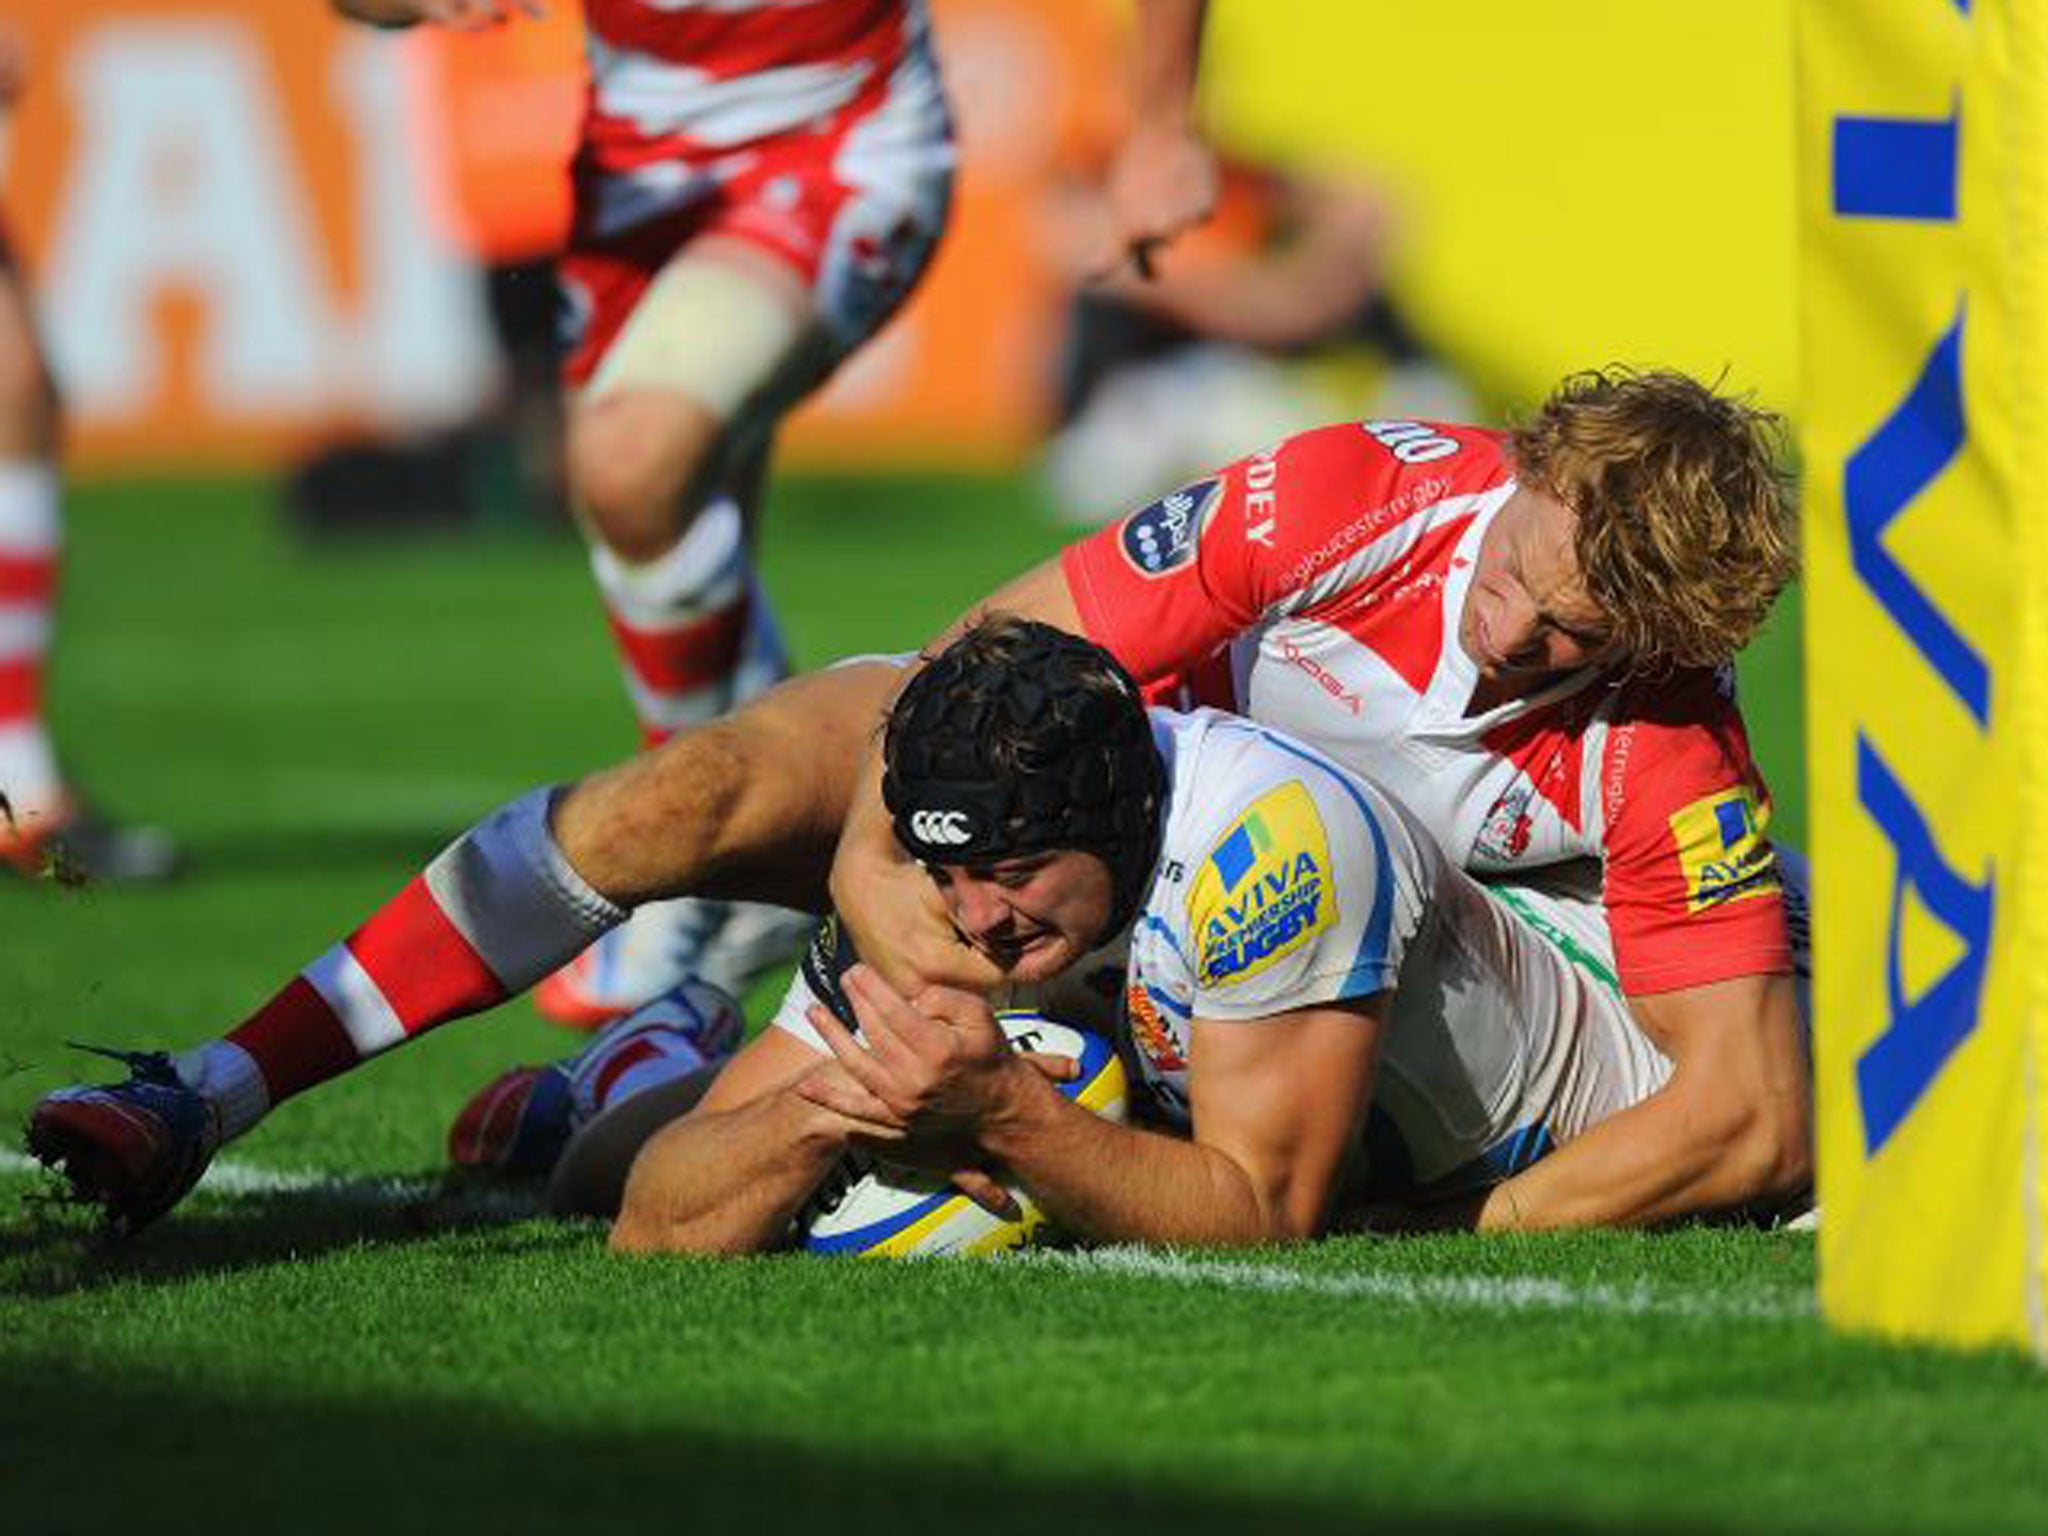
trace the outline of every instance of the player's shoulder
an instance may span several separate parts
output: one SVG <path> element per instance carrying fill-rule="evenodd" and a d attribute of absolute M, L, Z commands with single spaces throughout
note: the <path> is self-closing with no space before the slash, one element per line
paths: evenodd
<path fill-rule="evenodd" d="M 1342 842 L 1359 822 L 1383 823 L 1393 813 L 1378 789 L 1315 749 L 1272 728 L 1224 711 L 1203 708 L 1185 712 L 1154 709 L 1154 725 L 1168 769 L 1169 799 L 1162 848 L 1164 856 L 1191 865 L 1207 860 L 1224 844 L 1278 850 L 1282 845 L 1323 854 L 1334 835 Z"/>
<path fill-rule="evenodd" d="M 1608 693 L 1601 711 L 1612 727 L 1657 735 L 1710 737 L 1741 723 L 1737 672 L 1732 665 L 1715 668 L 1685 668 L 1648 676 L 1623 678 Z"/>
<path fill-rule="evenodd" d="M 1769 798 L 1751 751 L 1738 703 L 1733 668 L 1685 670 L 1657 678 L 1627 681 L 1614 690 L 1607 707 L 1608 728 L 1601 770 L 1610 833 L 1632 820 L 1642 822 L 1659 839 L 1667 822 L 1675 827 L 1686 817 L 1728 820 L 1739 813 L 1760 818 Z"/>
<path fill-rule="evenodd" d="M 1151 911 L 1170 928 L 1187 936 L 1180 962 L 1188 966 L 1206 1017 L 1249 1018 L 1280 1010 L 1306 968 L 1318 976 L 1348 968 L 1327 959 L 1333 942 L 1349 956 L 1358 941 L 1351 928 L 1384 903 L 1383 889 L 1408 842 L 1393 826 L 1392 810 L 1371 788 L 1309 748 L 1264 727 L 1213 710 L 1166 717 L 1175 742 L 1172 813 L 1168 817 Z"/>
<path fill-rule="evenodd" d="M 1513 474 L 1505 435 L 1495 430 L 1472 425 L 1405 419 L 1369 419 L 1318 426 L 1292 435 L 1263 455 L 1254 455 L 1236 466 L 1240 473 L 1251 474 L 1262 461 L 1271 461 L 1278 471 L 1303 477 L 1322 473 L 1342 476 L 1348 484 L 1385 482 L 1419 489 L 1418 504 L 1426 497 L 1442 497 L 1488 490 Z"/>
<path fill-rule="evenodd" d="M 1319 427 L 1293 435 L 1271 449 L 1238 462 L 1223 473 L 1225 506 L 1237 509 L 1246 548 L 1264 550 L 1269 570 L 1287 569 L 1289 584 L 1378 549 L 1381 559 L 1423 537 L 1475 501 L 1512 483 L 1513 467 L 1501 435 L 1482 428 L 1435 422 L 1371 420 Z"/>

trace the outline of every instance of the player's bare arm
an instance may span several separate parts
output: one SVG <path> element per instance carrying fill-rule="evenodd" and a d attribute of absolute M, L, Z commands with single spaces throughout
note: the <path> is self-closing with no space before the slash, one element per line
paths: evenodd
<path fill-rule="evenodd" d="M 961 1165 L 973 1153 L 955 1138 L 918 1139 L 880 1115 L 840 1064 L 783 1028 L 761 1033 L 723 1069 L 695 1109 L 651 1138 L 633 1161 L 610 1242 L 617 1252 L 761 1252 L 781 1245 L 794 1215 L 853 1141 L 887 1147 L 891 1160 L 951 1177 L 961 1191 L 1004 1219 L 1016 1219 L 1018 1212 L 1010 1193 L 977 1167 Z M 1071 1075 L 1072 1062 L 1025 1056 L 1049 1081 Z"/>
<path fill-rule="evenodd" d="M 1194 1136 L 1186 1140 L 1104 1120 L 1060 1096 L 1045 1076 L 1009 1050 L 985 1003 L 972 995 L 932 988 L 911 1004 L 869 971 L 849 971 L 847 992 L 863 1026 L 858 1040 L 820 1010 L 811 1017 L 860 1091 L 821 1080 L 798 1091 L 849 1116 L 889 1122 L 909 1134 L 967 1135 L 1066 1229 L 1088 1240 L 1231 1245 L 1306 1239 L 1320 1231 L 1367 1101 L 1385 999 L 1303 1009 L 1253 1022 L 1196 1021 L 1191 1091 Z"/>
<path fill-rule="evenodd" d="M 1595 1225 L 1646 1225 L 1785 1201 L 1808 1187 L 1812 1177 L 1811 1079 L 1790 976 L 1764 974 L 1630 999 L 1636 1018 L 1674 1067 L 1661 1090 L 1603 1122 L 1489 1193 L 1476 1214 L 1481 1230 Z"/>
<path fill-rule="evenodd" d="M 1194 124 L 1194 101 L 1207 0 L 1139 0 L 1132 126 L 1112 165 L 1106 188 L 1111 210 L 1113 243 L 1093 264 L 1103 274 L 1128 259 L 1142 277 L 1150 277 L 1153 253 L 1210 214 L 1218 196 L 1219 176 L 1214 155 Z"/>
<path fill-rule="evenodd" d="M 329 0 L 333 9 L 344 17 L 378 27 L 403 28 L 426 22 L 456 30 L 481 30 L 502 24 L 519 16 L 540 17 L 546 10 L 540 0 Z"/>
<path fill-rule="evenodd" d="M 634 1160 L 609 1243 L 615 1252 L 747 1253 L 776 1247 L 797 1211 L 843 1153 L 857 1121 L 783 1089 L 806 1075 L 828 1070 L 830 1063 L 785 1031 L 769 1030 L 736 1055 L 696 1109 L 652 1137 Z"/>

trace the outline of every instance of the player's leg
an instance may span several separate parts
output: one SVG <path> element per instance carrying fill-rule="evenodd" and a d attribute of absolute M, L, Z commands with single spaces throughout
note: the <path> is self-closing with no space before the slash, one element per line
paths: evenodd
<path fill-rule="evenodd" d="M 753 570 L 746 543 L 775 425 L 899 308 L 924 270 L 944 216 L 952 163 L 941 121 L 913 102 L 905 123 L 884 123 L 859 155 L 840 152 L 840 140 L 802 138 L 753 153 L 642 292 L 603 251 L 569 259 L 564 280 L 585 297 L 586 338 L 570 359 L 570 377 L 587 379 L 571 412 L 570 475 L 596 543 L 592 558 L 646 740 L 730 707 L 787 670 L 778 629 Z M 761 909 L 691 906 L 646 909 L 539 993 L 542 1010 L 567 1021 L 602 1019 L 696 972 L 738 990 L 753 970 L 787 952 L 802 930 Z"/>
<path fill-rule="evenodd" d="M 118 827 L 95 816 L 79 802 L 61 770 L 44 710 L 45 683 L 55 623 L 61 539 L 60 401 L 36 335 L 23 276 L 0 228 L 0 794 L 5 796 L 5 814 L 0 816 L 0 866 L 35 874 L 53 865 L 58 873 L 97 879 L 154 879 L 169 874 L 176 852 L 164 834 L 146 829 Z"/>
<path fill-rule="evenodd" d="M 729 997 L 694 981 L 613 1026 L 570 1061 L 507 1073 L 470 1101 L 451 1136 L 451 1160 L 461 1166 L 507 1173 L 550 1172 L 548 1207 L 561 1216 L 618 1216 L 635 1160 L 658 1133 L 702 1105 L 707 1115 L 742 1109 L 829 1057 L 806 1015 L 810 1005 L 838 993 L 838 979 L 855 957 L 839 926 L 828 919 L 814 938 L 768 1029 L 734 1056 L 744 1025 Z M 702 1152 L 717 1157 L 717 1141 L 694 1136 L 666 1143 L 658 1165 L 639 1178 L 640 1194 L 664 1208 L 670 1204 L 680 1156 L 685 1187 L 701 1185 L 704 1171 L 688 1166 Z"/>
<path fill-rule="evenodd" d="M 16 826 L 6 845 L 17 862 L 25 857 L 38 826 L 60 815 L 65 793 L 44 716 L 43 695 L 54 616 L 61 539 L 60 488 L 57 467 L 58 405 L 55 388 L 36 341 L 19 274 L 0 240 L 0 789 L 7 797 Z"/>
<path fill-rule="evenodd" d="M 1347 1194 L 1345 1224 L 1422 1228 L 1470 1224 L 1486 1192 L 1583 1130 L 1587 1125 L 1649 1095 L 1668 1077 L 1668 1065 L 1632 1023 L 1618 980 L 1595 870 L 1589 881 L 1575 868 L 1536 872 L 1514 884 L 1478 882 L 1465 872 L 1433 857 L 1427 886 L 1432 924 L 1404 961 L 1377 1076 L 1363 1162 Z"/>
<path fill-rule="evenodd" d="M 1383 1208 L 1379 1224 L 1461 1224 L 1475 1216 L 1483 1193 L 1661 1090 L 1673 1068 L 1637 1023 L 1618 977 L 1610 926 L 1596 877 L 1566 865 L 1480 885 L 1458 870 L 1446 873 L 1435 895 L 1441 925 L 1455 937 L 1442 963 L 1404 969 L 1376 1115 L 1382 1118 L 1374 1154 L 1412 1176 L 1388 1186 L 1376 1168 L 1374 1197 L 1409 1208 L 1400 1221 Z M 1807 1022 L 1810 930 L 1804 860 L 1780 851 L 1801 1021 Z M 1766 1215 L 1797 1215 L 1802 1198 Z"/>
<path fill-rule="evenodd" d="M 580 1130 L 608 1112 L 687 1078 L 707 1081 L 738 1050 L 746 1030 L 739 1002 L 707 982 L 689 981 L 603 1030 L 578 1054 L 553 1062 L 511 1069 L 470 1098 L 450 1129 L 447 1149 L 452 1165 L 494 1175 L 527 1176 L 550 1173 Z"/>
<path fill-rule="evenodd" d="M 803 274 L 784 259 L 743 242 L 699 232 L 671 256 L 610 336 L 604 305 L 592 311 L 602 353 L 571 405 L 568 454 L 572 492 L 591 540 L 593 566 L 644 742 L 659 743 L 675 731 L 720 715 L 788 674 L 787 652 L 752 565 L 747 534 L 759 495 L 776 400 L 806 389 L 822 347 Z M 692 973 L 739 991 L 753 971 L 789 952 L 808 925 L 778 909 L 691 902 L 650 905 L 543 986 L 536 1000 L 544 1012 L 565 1022 L 595 1024 L 628 1011 Z M 572 355 L 572 371 L 592 367 L 593 347 Z M 625 301 L 615 288 L 604 290 L 612 310 Z M 571 260 L 568 281 L 587 269 Z"/>
<path fill-rule="evenodd" d="M 118 1224 L 136 1228 L 161 1214 L 189 1189 L 218 1145 L 249 1131 L 276 1105 L 451 1020 L 494 1006 L 530 986 L 617 923 L 640 900 L 703 889 L 722 896 L 821 902 L 830 851 L 866 746 L 898 671 L 869 662 L 792 680 L 736 714 L 565 790 L 539 789 L 490 815 L 439 855 L 392 900 L 297 975 L 233 1031 L 178 1056 L 138 1056 L 130 1083 L 60 1090 L 37 1104 L 28 1129 L 29 1149 L 49 1165 L 63 1165 L 80 1195 L 105 1207 Z"/>

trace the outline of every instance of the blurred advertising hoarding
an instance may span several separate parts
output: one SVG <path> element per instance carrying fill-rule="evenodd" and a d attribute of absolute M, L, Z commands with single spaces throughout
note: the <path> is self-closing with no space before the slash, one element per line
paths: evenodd
<path fill-rule="evenodd" d="M 488 381 L 489 356 L 463 263 L 421 221 L 421 158 L 408 143 L 403 76 L 387 40 L 341 29 L 316 7 L 248 0 L 241 4 L 73 0 L 8 16 L 27 43 L 30 83 L 8 126 L 7 219 L 38 285 L 41 319 L 70 403 L 72 453 L 81 466 L 123 461 L 231 461 L 265 456 L 342 421 L 451 417 L 464 411 Z"/>
<path fill-rule="evenodd" d="M 381 34 L 336 21 L 318 0 L 69 0 L 5 13 L 29 50 L 30 85 L 7 127 L 6 222 L 37 283 L 42 323 L 68 393 L 75 466 L 264 463 L 345 430 L 436 426 L 468 415 L 494 386 L 496 363 L 477 277 L 477 256 L 531 256 L 560 228 L 579 93 L 574 10 L 481 36 Z M 952 229 L 917 302 L 809 409 L 789 440 L 790 458 L 815 462 L 1013 462 L 1035 437 L 1058 329 L 1059 285 L 1047 267 L 1037 216 L 1056 144 L 1122 86 L 1113 19 L 1093 4 L 1041 7 L 1024 0 L 940 0 L 935 8 L 964 150 Z"/>

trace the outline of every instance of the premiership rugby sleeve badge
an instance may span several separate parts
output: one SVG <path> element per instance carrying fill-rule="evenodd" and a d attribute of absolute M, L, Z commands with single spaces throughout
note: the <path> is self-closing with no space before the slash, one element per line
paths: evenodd
<path fill-rule="evenodd" d="M 1694 912 L 1779 889 L 1774 851 L 1765 833 L 1770 809 L 1749 786 L 1742 786 L 1697 799 L 1671 816 L 1670 827 L 1685 882 L 1687 912 Z"/>
<path fill-rule="evenodd" d="M 1326 831 L 1311 795 L 1300 781 L 1290 781 L 1260 797 L 1223 835 L 1200 867 L 1188 899 L 1189 924 L 1196 952 L 1199 985 L 1208 988 L 1230 987 L 1249 979 L 1335 924 L 1338 918 Z"/>

